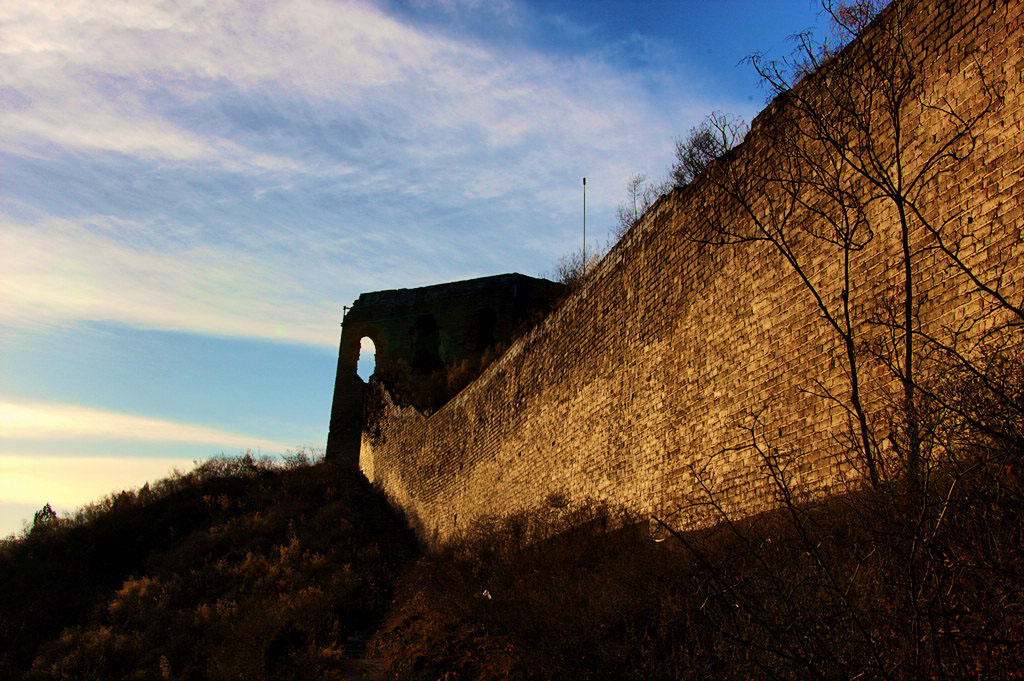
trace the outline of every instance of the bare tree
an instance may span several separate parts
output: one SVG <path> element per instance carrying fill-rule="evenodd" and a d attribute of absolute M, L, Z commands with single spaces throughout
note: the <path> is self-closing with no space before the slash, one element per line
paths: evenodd
<path fill-rule="evenodd" d="M 878 4 L 866 0 L 846 5 L 826 0 L 823 7 L 833 21 L 833 36 L 823 44 L 816 44 L 809 35 L 799 35 L 796 56 L 780 62 L 755 57 L 751 60 L 767 87 L 777 95 L 775 110 L 760 126 L 766 147 L 725 162 L 702 166 L 713 196 L 704 237 L 716 243 L 763 242 L 770 244 L 792 269 L 843 346 L 849 391 L 844 395 L 821 391 L 849 412 L 855 423 L 858 456 L 873 484 L 879 484 L 878 436 L 871 432 L 862 394 L 862 329 L 871 322 L 888 328 L 890 343 L 876 344 L 875 359 L 881 359 L 902 386 L 900 413 L 886 439 L 895 449 L 907 477 L 918 480 L 924 467 L 922 422 L 918 412 L 919 348 L 924 339 L 917 317 L 922 298 L 915 268 L 925 250 L 939 249 L 990 299 L 1020 315 L 998 289 L 983 282 L 956 254 L 956 246 L 946 241 L 952 216 L 944 215 L 935 200 L 939 179 L 960 165 L 977 146 L 978 124 L 998 102 L 993 90 L 982 82 L 985 105 L 958 105 L 926 88 L 904 29 L 909 4 L 895 0 L 886 11 L 886 20 L 868 24 Z M 871 295 L 870 283 L 854 280 L 858 260 L 873 240 L 896 238 L 900 261 L 898 301 L 887 307 L 889 315 L 857 318 L 855 311 L 872 308 L 852 302 L 858 292 Z M 729 140 L 728 129 L 716 114 L 691 137 L 698 141 L 692 161 L 679 163 L 679 176 L 686 178 L 709 156 L 703 149 L 719 150 Z M 824 252 L 827 269 L 838 263 L 842 274 L 837 280 L 823 275 L 813 261 Z M 840 46 L 866 30 L 870 35 Z M 934 142 L 925 142 L 924 123 Z M 890 219 L 898 228 L 888 229 Z"/>
<path fill-rule="evenodd" d="M 720 112 L 714 112 L 703 121 L 699 126 L 692 128 L 686 138 L 681 138 L 676 141 L 676 160 L 671 171 L 671 179 L 677 187 L 685 186 L 704 173 L 711 163 L 723 156 L 741 142 L 748 129 L 744 121 L 732 115 Z"/>
<path fill-rule="evenodd" d="M 573 252 L 560 258 L 551 277 L 556 281 L 565 285 L 571 290 L 575 289 L 582 285 L 586 278 L 607 251 L 607 247 L 597 246 L 584 255 L 582 249 Z"/>
<path fill-rule="evenodd" d="M 657 200 L 672 189 L 671 182 L 654 183 L 649 181 L 645 174 L 636 174 L 627 183 L 627 196 L 625 201 L 619 204 L 616 215 L 616 223 L 612 230 L 613 240 L 621 239 L 640 219 Z"/>
<path fill-rule="evenodd" d="M 975 97 L 969 102 L 955 102 L 926 80 L 908 29 L 912 3 L 894 0 L 874 22 L 881 3 L 823 1 L 834 31 L 822 44 L 798 35 L 796 55 L 784 61 L 751 60 L 776 100 L 759 122 L 751 146 L 729 155 L 717 114 L 691 133 L 692 145 L 682 145 L 674 175 L 680 183 L 702 182 L 690 235 L 708 244 L 763 244 L 779 255 L 843 350 L 841 389 L 819 380 L 812 391 L 844 409 L 849 418 L 848 451 L 870 485 L 831 502 L 842 509 L 838 522 L 826 527 L 788 471 L 785 457 L 759 413 L 752 413 L 746 447 L 760 462 L 774 490 L 786 539 L 801 558 L 777 560 L 773 537 L 737 520 L 724 502 L 710 469 L 690 466 L 702 495 L 694 500 L 745 557 L 744 567 L 664 523 L 707 567 L 709 578 L 743 616 L 718 621 L 725 636 L 779 662 L 805 678 L 959 678 L 1008 673 L 1007 659 L 1019 665 L 1024 643 L 1021 617 L 1004 610 L 1021 606 L 1022 562 L 1012 548 L 1024 507 L 1024 378 L 1024 300 L 1019 300 L 1007 272 L 976 271 L 965 247 L 973 238 L 969 219 L 940 191 L 976 150 L 986 118 L 1001 104 L 999 90 L 976 64 Z M 966 320 L 947 324 L 929 300 L 925 266 L 968 283 L 958 303 L 978 303 Z M 888 587 L 898 609 L 890 612 L 872 602 L 872 575 L 894 580 Z M 895 386 L 894 401 L 865 403 L 865 383 L 871 379 L 875 395 Z M 824 632 L 843 625 L 855 643 L 847 646 Z M 867 266 L 878 253 L 892 253 L 881 274 Z M 852 550 L 836 538 L 848 529 L 858 546 Z"/>

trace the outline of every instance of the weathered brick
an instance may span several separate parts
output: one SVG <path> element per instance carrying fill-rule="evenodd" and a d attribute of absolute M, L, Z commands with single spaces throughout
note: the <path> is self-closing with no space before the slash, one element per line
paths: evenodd
<path fill-rule="evenodd" d="M 699 505 L 710 491 L 729 513 L 754 513 L 773 504 L 773 486 L 753 443 L 784 455 L 807 493 L 822 493 L 856 479 L 864 468 L 843 443 L 852 426 L 845 411 L 824 393 L 848 400 L 849 384 L 845 350 L 795 273 L 763 242 L 713 248 L 688 237 L 705 223 L 712 191 L 701 180 L 660 200 L 607 256 L 584 287 L 511 348 L 451 402 L 429 417 L 393 406 L 386 394 L 377 394 L 380 432 L 363 432 L 360 467 L 403 509 L 426 540 L 441 541 L 483 517 L 545 507 L 554 495 L 573 503 L 595 498 L 691 528 L 715 516 Z M 978 147 L 973 155 L 925 190 L 922 208 L 930 221 L 965 233 L 962 253 L 986 282 L 1001 276 L 1003 292 L 1020 300 L 1024 275 L 1020 237 L 1022 144 L 1021 68 L 1004 69 L 1002 54 L 1019 67 L 1024 36 L 1021 18 L 1024 3 L 987 3 L 982 0 L 925 0 L 913 4 L 906 31 L 922 61 L 926 91 L 937 101 L 947 96 L 963 114 L 980 113 L 987 104 L 984 82 L 1002 90 L 1004 103 L 991 109 L 977 125 Z M 883 342 L 886 330 L 870 322 L 891 312 L 898 317 L 902 254 L 895 211 L 878 201 L 870 207 L 875 238 L 853 257 L 851 300 L 855 334 L 859 342 Z M 973 284 L 936 250 L 919 224 L 913 230 L 917 284 L 925 288 L 918 321 L 929 333 L 944 334 L 943 325 L 973 320 L 982 301 Z M 861 358 L 860 375 L 869 421 L 883 435 L 900 388 L 886 369 Z M 839 258 L 822 243 L 803 237 L 799 253 L 829 306 L 840 304 L 843 276 Z M 785 102 L 777 99 L 758 119 L 731 163 L 768 151 L 771 123 L 784 113 Z M 923 162 L 942 131 L 910 131 L 917 147 L 907 150 L 911 164 Z M 933 111 L 918 111 L 923 126 L 936 119 Z M 741 226 L 747 218 L 736 210 L 729 218 Z"/>

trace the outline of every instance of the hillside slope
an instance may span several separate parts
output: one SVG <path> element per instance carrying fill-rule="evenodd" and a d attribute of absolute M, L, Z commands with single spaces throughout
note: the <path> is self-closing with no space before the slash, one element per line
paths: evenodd
<path fill-rule="evenodd" d="M 778 511 L 741 519 L 726 516 L 704 531 L 669 531 L 664 541 L 653 542 L 646 520 L 600 505 L 569 507 L 557 498 L 529 514 L 493 519 L 431 554 L 421 555 L 405 524 L 358 473 L 300 461 L 282 466 L 246 459 L 217 459 L 140 491 L 122 493 L 84 509 L 73 520 L 41 516 L 29 534 L 0 546 L 0 678 L 13 680 L 230 679 L 357 679 L 364 642 L 384 677 L 405 681 L 695 679 L 1024 679 L 1024 442 L 975 437 L 960 451 L 959 466 L 933 469 L 926 489 L 897 482 L 816 501 L 794 496 Z M 780 480 L 779 494 L 795 492 Z"/>
<path fill-rule="evenodd" d="M 192 471 L 133 492 L 123 492 L 80 510 L 74 518 L 41 517 L 27 534 L 0 547 L 0 679 L 234 679 L 343 678 L 346 670 L 389 606 L 396 573 L 417 554 L 417 545 L 402 521 L 358 474 L 299 459 L 283 465 L 246 458 L 212 459 Z"/>

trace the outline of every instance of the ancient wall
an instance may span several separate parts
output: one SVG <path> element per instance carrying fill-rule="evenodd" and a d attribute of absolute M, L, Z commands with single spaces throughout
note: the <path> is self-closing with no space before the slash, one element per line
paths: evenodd
<path fill-rule="evenodd" d="M 564 286 L 545 280 L 512 273 L 410 289 L 397 289 L 361 294 L 344 316 L 326 456 L 327 460 L 353 466 L 357 465 L 363 420 L 364 381 L 356 374 L 361 339 L 368 336 L 374 344 L 376 372 L 382 375 L 402 375 L 408 383 L 465 360 L 478 359 L 487 350 L 508 344 L 527 322 L 549 310 L 554 300 L 563 294 Z"/>
<path fill-rule="evenodd" d="M 703 180 L 660 200 L 605 258 L 587 284 L 446 406 L 429 417 L 392 405 L 385 393 L 374 394 L 376 421 L 363 434 L 359 465 L 408 514 L 426 539 L 442 540 L 484 516 L 540 507 L 556 496 L 569 502 L 593 498 L 686 523 L 699 522 L 699 506 L 709 487 L 726 507 L 753 513 L 772 502 L 772 486 L 751 444 L 754 440 L 779 452 L 795 482 L 823 491 L 855 474 L 844 440 L 852 424 L 842 406 L 822 396 L 827 390 L 843 399 L 850 393 L 842 348 L 801 279 L 768 243 L 714 245 L 701 238 L 712 214 L 741 230 L 750 217 L 734 205 L 708 205 L 717 195 Z M 1022 3 L 981 0 L 933 0 L 917 3 L 907 20 L 908 40 L 921 61 L 929 99 L 949 98 L 960 113 L 980 112 L 993 100 L 992 109 L 977 123 L 977 145 L 968 159 L 927 187 L 923 200 L 931 218 L 961 235 L 959 257 L 1003 291 L 1021 300 L 1021 192 L 1024 41 Z M 881 200 L 868 206 L 875 237 L 853 256 L 849 291 L 859 338 L 882 342 L 877 321 L 899 290 L 901 254 L 895 211 Z M 930 246 L 929 235 L 919 228 L 913 233 L 915 277 L 926 292 L 917 315 L 922 329 L 940 336 L 974 313 L 981 300 L 975 285 Z M 846 289 L 839 258 L 809 231 L 794 236 L 802 265 L 828 306 L 836 306 Z M 770 151 L 770 132 L 787 105 L 778 100 L 757 119 L 746 141 L 727 161 L 739 165 Z M 883 431 L 894 384 L 878 365 L 866 368 L 863 387 L 872 424 Z M 934 142 L 934 110 L 920 109 L 907 160 L 919 164 Z M 767 217 L 778 204 L 768 200 L 760 209 Z M 986 95 L 988 85 L 996 88 L 995 101 Z"/>

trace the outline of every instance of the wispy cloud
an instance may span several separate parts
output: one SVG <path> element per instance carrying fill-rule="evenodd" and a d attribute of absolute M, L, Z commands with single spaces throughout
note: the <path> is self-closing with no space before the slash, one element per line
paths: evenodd
<path fill-rule="evenodd" d="M 105 235 L 68 220 L 51 220 L 33 224 L 4 222 L 0 240 L 0 299 L 4 299 L 0 319 L 13 326 L 72 318 L 113 321 L 149 328 L 196 331 L 212 334 L 261 337 L 328 345 L 338 342 L 330 301 L 308 302 L 293 277 L 275 271 L 272 264 L 243 251 L 198 244 L 173 247 L 169 242 L 145 243 L 152 236 L 140 226 L 114 222 Z M 134 235 L 141 233 L 148 236 L 140 240 Z"/>
<path fill-rule="evenodd" d="M 408 280 L 426 284 L 434 275 L 431 265 L 451 247 L 428 236 L 395 235 L 381 243 L 367 237 L 357 240 L 328 240 L 315 232 L 280 233 L 268 228 L 260 238 L 250 237 L 246 243 L 210 243 L 196 238 L 193 228 L 157 227 L 120 220 L 110 216 L 99 216 L 83 221 L 51 218 L 32 223 L 0 219 L 0 322 L 13 327 L 55 324 L 68 319 L 111 321 L 144 328 L 270 339 L 332 347 L 338 343 L 339 301 L 349 302 L 357 291 L 403 285 Z M 385 271 L 355 267 L 361 255 L 366 262 L 372 255 L 380 263 L 394 257 L 393 266 Z M 399 253 L 414 261 L 403 265 Z M 347 300 L 341 286 L 349 289 Z"/>
<path fill-rule="evenodd" d="M 79 440 L 108 440 L 146 442 L 197 443 L 232 449 L 254 449 L 282 453 L 288 450 L 292 445 L 200 425 L 177 422 L 70 404 L 18 400 L 20 401 L 0 401 L 0 432 L 5 440 L 13 441 L 74 439 Z M 6 460 L 14 454 L 3 451 L 0 459 Z"/>
<path fill-rule="evenodd" d="M 143 327 L 278 339 L 325 345 L 336 344 L 338 308 L 366 289 L 416 285 L 513 269 L 536 275 L 572 246 L 579 212 L 579 177 L 590 176 L 590 224 L 609 223 L 627 176 L 666 166 L 673 138 L 709 108 L 682 85 L 668 98 L 648 92 L 649 77 L 622 71 L 598 52 L 559 55 L 512 44 L 497 45 L 412 23 L 373 3 L 315 0 L 175 2 L 27 0 L 0 4 L 0 49 L 5 65 L 4 145 L 7 212 L 0 236 L 0 319 L 18 324 L 61 319 L 110 320 Z M 535 20 L 511 3 L 440 0 L 423 3 L 424 12 L 485 15 L 510 25 Z"/>
<path fill-rule="evenodd" d="M 549 167 L 561 169 L 570 158 L 605 166 L 608 152 L 638 154 L 638 140 L 673 134 L 671 128 L 686 111 L 664 112 L 652 102 L 633 75 L 621 73 L 599 60 L 585 56 L 556 58 L 536 53 L 511 53 L 408 26 L 372 4 L 287 0 L 266 5 L 234 2 L 148 4 L 133 2 L 92 3 L 63 0 L 9 4 L 0 14 L 0 38 L 10 68 L 6 82 L 21 104 L 4 115 L 9 141 L 16 149 L 34 138 L 57 145 L 171 159 L 235 162 L 244 167 L 318 171 L 303 144 L 290 150 L 291 160 L 259 148 L 259 139 L 242 144 L 219 104 L 235 92 L 265 100 L 282 99 L 308 104 L 326 118 L 359 120 L 366 137 L 357 143 L 374 157 L 406 163 L 387 164 L 401 177 L 401 167 L 443 169 L 458 159 L 464 167 L 497 166 L 486 150 L 501 151 L 504 172 L 524 181 Z M 531 159 L 526 148 L 545 148 L 545 159 Z M 360 157 L 355 167 L 364 171 L 371 157 Z M 470 187 L 467 199 L 489 196 Z M 449 11 L 466 3 L 441 2 Z M 501 14 L 515 14 L 508 3 Z"/>

